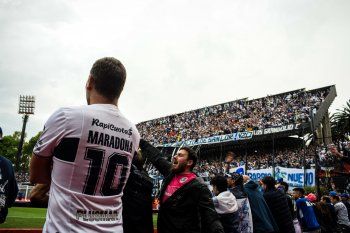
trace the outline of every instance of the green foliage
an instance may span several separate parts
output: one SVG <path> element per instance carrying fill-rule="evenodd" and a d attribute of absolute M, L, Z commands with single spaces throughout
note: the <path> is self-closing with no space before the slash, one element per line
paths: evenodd
<path fill-rule="evenodd" d="M 42 132 L 39 132 L 27 142 L 25 143 L 24 144 L 22 152 L 21 165 L 22 172 L 23 171 L 28 171 L 29 167 L 29 164 L 30 158 L 32 154 L 34 147 L 40 136 Z"/>
<path fill-rule="evenodd" d="M 316 194 L 317 190 L 316 186 L 306 186 L 305 188 L 304 186 L 305 194 L 312 193 Z M 318 196 L 327 195 L 328 195 L 329 192 L 326 188 L 326 187 L 321 186 L 320 189 L 320 195 Z"/>
<path fill-rule="evenodd" d="M 0 155 L 1 155 L 7 158 L 15 165 L 16 163 L 16 159 L 18 148 L 19 143 L 21 135 L 21 132 L 17 131 L 12 135 L 4 136 L 3 139 L 0 144 Z M 22 151 L 22 156 L 20 160 L 21 171 L 28 171 L 30 157 L 32 153 L 34 147 L 41 134 L 41 132 L 39 132 L 27 142 L 24 142 L 23 148 Z"/>
<path fill-rule="evenodd" d="M 331 123 L 332 135 L 334 140 L 341 139 L 343 138 L 345 134 L 350 132 L 350 100 L 348 100 L 345 106 L 344 105 L 342 109 L 337 109 L 337 112 L 331 115 Z"/>
<path fill-rule="evenodd" d="M 11 136 L 4 136 L 2 141 L 0 144 L 0 154 L 8 159 L 14 164 L 15 164 L 17 151 L 18 143 L 19 145 L 20 134 L 19 132 L 16 132 Z M 19 137 L 18 138 L 18 133 L 19 133 Z"/>

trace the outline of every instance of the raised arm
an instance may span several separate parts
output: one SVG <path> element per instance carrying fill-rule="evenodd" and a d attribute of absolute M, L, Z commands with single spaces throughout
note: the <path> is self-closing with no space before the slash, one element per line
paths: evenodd
<path fill-rule="evenodd" d="M 142 139 L 140 141 L 140 145 L 142 156 L 143 156 L 149 160 L 164 177 L 168 176 L 170 174 L 171 168 L 171 163 L 165 159 L 162 153 L 156 148 L 146 141 Z"/>

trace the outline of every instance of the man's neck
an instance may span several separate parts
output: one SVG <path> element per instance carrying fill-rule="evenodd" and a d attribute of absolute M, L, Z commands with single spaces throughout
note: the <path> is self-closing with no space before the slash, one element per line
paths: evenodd
<path fill-rule="evenodd" d="M 188 170 L 180 173 L 179 174 L 179 175 L 183 175 L 190 174 L 193 172 L 189 170 Z"/>
<path fill-rule="evenodd" d="M 106 98 L 102 96 L 98 95 L 92 95 L 90 99 L 90 103 L 89 103 L 90 105 L 95 104 L 109 104 L 113 105 L 118 106 L 118 100 L 112 100 L 114 101 L 109 100 Z"/>

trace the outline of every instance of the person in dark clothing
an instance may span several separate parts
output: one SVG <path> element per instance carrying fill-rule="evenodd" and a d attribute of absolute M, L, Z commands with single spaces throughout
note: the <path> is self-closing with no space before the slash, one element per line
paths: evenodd
<path fill-rule="evenodd" d="M 142 157 L 141 153 L 137 153 L 134 157 L 132 163 L 129 177 L 125 187 L 123 191 L 123 198 L 122 196 L 123 209 L 122 213 L 123 219 L 123 227 L 124 233 L 153 233 L 153 220 L 152 199 L 152 195 L 153 183 L 147 172 L 143 168 L 144 161 Z"/>
<path fill-rule="evenodd" d="M 264 198 L 262 193 L 258 190 L 258 184 L 251 180 L 249 180 L 244 186 L 244 190 L 248 197 L 251 207 L 252 214 L 253 220 L 253 225 L 254 233 L 266 233 L 278 231 L 278 227 L 268 206 Z"/>
<path fill-rule="evenodd" d="M 288 206 L 287 200 L 284 193 L 282 191 L 278 190 L 277 190 L 275 186 L 276 182 L 273 177 L 267 176 L 262 179 L 264 193 L 263 195 L 266 202 L 278 226 L 279 230 L 278 232 L 289 233 L 295 233 L 292 217 Z"/>
<path fill-rule="evenodd" d="M 316 215 L 317 220 L 321 228 L 321 233 L 331 233 L 336 231 L 337 224 L 336 220 L 336 216 L 334 216 L 335 212 L 333 213 L 332 214 L 332 209 L 330 204 L 327 204 L 324 198 L 325 197 L 322 197 L 320 202 L 315 203 L 314 207 L 314 211 Z"/>
<path fill-rule="evenodd" d="M 243 176 L 238 173 L 234 172 L 235 173 L 232 173 L 228 176 L 227 181 L 229 189 L 237 199 L 246 198 L 247 196 L 243 188 Z"/>
<path fill-rule="evenodd" d="M 13 204 L 14 203 L 18 193 L 18 188 L 17 183 L 15 177 L 14 170 L 11 161 L 2 156 L 0 156 L 0 224 L 5 222 L 8 212 L 8 208 L 10 208 Z"/>
<path fill-rule="evenodd" d="M 225 177 L 219 175 L 214 177 L 211 181 L 211 185 L 213 186 L 213 191 L 216 196 L 212 199 L 216 210 L 219 216 L 224 229 L 225 233 L 238 233 L 239 224 L 239 220 L 238 205 L 235 197 L 227 188 L 227 181 Z"/>
<path fill-rule="evenodd" d="M 332 221 L 337 222 L 337 215 L 334 208 L 333 204 L 332 204 L 329 196 L 328 196 L 325 195 L 321 197 L 321 202 L 325 203 L 328 207 L 330 210 L 332 218 Z"/>
<path fill-rule="evenodd" d="M 286 197 L 289 209 L 293 220 L 296 218 L 295 208 L 293 199 L 291 195 L 289 194 L 288 193 L 289 186 L 287 182 L 282 181 L 279 183 L 279 187 L 283 187 L 282 191 L 284 192 Z"/>
<path fill-rule="evenodd" d="M 210 191 L 205 184 L 200 182 L 192 171 L 197 161 L 197 157 L 194 151 L 187 147 L 180 148 L 174 157 L 172 163 L 168 162 L 164 157 L 161 152 L 146 141 L 141 139 L 140 144 L 142 155 L 150 161 L 159 171 L 165 178 L 163 181 L 159 197 L 160 203 L 158 217 L 158 222 L 157 231 L 160 233 L 201 233 L 205 232 L 216 233 L 225 233 L 220 222 L 219 217 L 215 210 Z"/>

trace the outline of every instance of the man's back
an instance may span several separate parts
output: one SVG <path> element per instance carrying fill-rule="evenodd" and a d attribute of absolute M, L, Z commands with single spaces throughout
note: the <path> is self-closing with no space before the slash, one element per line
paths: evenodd
<path fill-rule="evenodd" d="M 270 210 L 266 203 L 262 193 L 258 190 L 258 185 L 253 181 L 251 180 L 245 184 L 244 187 L 245 192 L 247 193 L 251 208 L 252 215 L 253 219 L 253 224 L 254 232 L 273 232 L 278 229 L 278 226 L 277 226 Z"/>
<path fill-rule="evenodd" d="M 350 223 L 348 217 L 348 212 L 345 205 L 341 202 L 336 202 L 338 203 L 334 204 L 335 211 L 337 215 L 337 223 L 340 224 L 345 225 L 349 227 L 350 225 Z"/>
<path fill-rule="evenodd" d="M 301 226 L 304 231 L 309 231 L 316 230 L 320 228 L 320 226 L 316 218 L 313 208 L 312 204 L 304 197 L 303 197 L 296 200 L 297 214 L 298 218 L 300 221 Z"/>
<path fill-rule="evenodd" d="M 266 191 L 263 195 L 270 210 L 278 226 L 279 230 L 279 232 L 294 232 L 294 227 L 292 217 L 290 213 L 288 205 L 287 200 L 284 193 L 282 191 L 278 190 L 268 190 L 270 191 Z"/>
<path fill-rule="evenodd" d="M 123 205 L 123 223 L 124 233 L 153 233 L 153 222 L 152 199 L 152 193 L 153 185 L 152 178 L 150 178 L 146 171 L 142 169 L 142 170 L 133 164 L 132 165 L 130 175 L 124 190 L 122 199 Z"/>
<path fill-rule="evenodd" d="M 51 185 L 48 211 L 44 231 L 50 232 L 85 231 L 95 231 L 104 232 L 109 231 L 122 232 L 122 223 L 121 212 L 122 208 L 121 199 L 123 189 L 129 174 L 132 157 L 138 147 L 139 139 L 139 134 L 135 127 L 121 114 L 116 106 L 109 104 L 95 104 L 86 106 L 73 108 L 62 108 L 55 112 L 45 124 L 45 129 L 33 151 L 36 156 L 47 157 L 53 156 L 52 180 Z"/>

